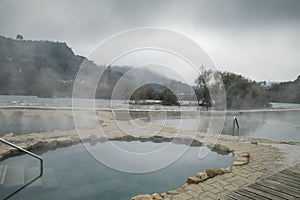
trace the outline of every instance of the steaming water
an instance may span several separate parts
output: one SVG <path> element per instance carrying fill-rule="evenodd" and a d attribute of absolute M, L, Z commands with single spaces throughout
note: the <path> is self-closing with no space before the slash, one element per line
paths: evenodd
<path fill-rule="evenodd" d="M 262 138 L 283 141 L 295 141 L 300 142 L 300 111 L 283 111 L 279 112 L 245 112 L 237 116 L 240 127 L 239 136 L 245 136 L 255 138 Z M 214 119 L 206 116 L 200 116 L 199 122 L 198 124 L 198 120 L 192 119 L 171 119 L 169 118 L 165 120 L 154 120 L 153 122 L 161 125 L 193 131 L 198 130 L 203 132 L 207 132 L 209 128 L 209 122 Z M 221 134 L 232 135 L 233 131 L 233 115 L 227 115 L 225 120 L 225 124 Z M 236 129 L 235 132 L 236 135 Z"/>
<path fill-rule="evenodd" d="M 127 200 L 134 195 L 146 193 L 159 193 L 180 187 L 185 183 L 186 178 L 197 173 L 207 168 L 229 167 L 235 159 L 232 154 L 224 155 L 217 154 L 216 152 L 211 152 L 208 156 L 201 160 L 197 156 L 200 147 L 190 147 L 188 151 L 178 160 L 174 163 L 166 168 L 155 172 L 144 174 L 129 174 L 116 171 L 101 164 L 89 155 L 82 145 L 75 145 L 70 147 L 50 151 L 42 155 L 45 161 L 45 169 L 53 169 L 59 186 L 56 188 L 43 189 L 42 187 L 28 187 L 11 199 L 22 200 L 42 199 L 44 200 L 63 199 L 70 200 L 68 199 L 111 200 Z M 147 142 L 143 143 L 135 141 L 133 142 L 113 142 L 118 146 L 125 149 L 133 149 L 137 152 L 147 152 L 151 150 L 160 148 L 168 143 L 157 143 Z M 4 161 L 4 163 L 15 166 L 19 164 L 34 166 L 38 166 L 39 163 L 31 162 L 24 155 Z M 0 199 L 11 190 L 7 190 L 0 186 Z M 105 143 L 88 147 L 95 149 L 100 145 L 105 145 Z M 173 144 L 176 149 L 183 145 Z M 50 179 L 54 177 L 45 177 L 45 179 Z"/>
<path fill-rule="evenodd" d="M 243 136 L 264 138 L 277 140 L 296 141 L 300 141 L 300 111 L 285 111 L 283 112 L 244 112 L 243 115 L 238 115 L 238 119 L 241 127 L 239 134 Z M 12 132 L 16 134 L 20 134 L 36 132 L 41 132 L 57 130 L 66 130 L 74 128 L 73 120 L 71 115 L 63 114 L 59 114 L 59 117 L 51 115 L 40 116 L 34 115 L 24 116 L 21 118 L 18 114 L 6 116 L 0 111 L 0 135 Z M 72 107 L 72 98 L 41 98 L 30 96 L 20 96 L 0 95 L 0 106 L 34 106 L 57 107 Z M 120 100 L 111 102 L 110 100 L 105 100 L 97 99 L 95 102 L 97 108 L 112 108 L 116 109 L 121 108 L 127 109 L 128 108 L 146 110 L 197 110 L 199 107 L 191 106 L 179 106 L 141 105 L 132 105 L 128 106 L 128 103 Z M 189 130 L 199 129 L 201 131 L 207 131 L 209 122 L 211 119 L 201 115 L 201 124 L 198 128 L 196 119 L 184 119 L 182 124 L 179 119 L 169 119 L 165 122 L 164 120 L 156 120 L 155 123 L 164 124 L 167 126 Z M 272 107 L 269 109 L 279 109 L 283 110 L 288 109 L 300 109 L 300 104 L 276 103 L 272 103 Z M 232 135 L 232 127 L 233 115 L 228 115 L 222 133 Z M 82 100 L 86 104 L 92 101 L 82 99 Z"/>

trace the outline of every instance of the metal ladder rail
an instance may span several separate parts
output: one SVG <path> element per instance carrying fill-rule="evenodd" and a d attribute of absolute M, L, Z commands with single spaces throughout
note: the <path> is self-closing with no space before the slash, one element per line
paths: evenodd
<path fill-rule="evenodd" d="M 0 137 L 0 141 L 6 144 L 19 150 L 20 151 L 25 153 L 33 157 L 38 159 L 40 162 L 40 174 L 36 177 L 18 189 L 4 198 L 4 200 L 8 199 L 16 194 L 28 186 L 35 181 L 41 177 L 42 177 L 43 173 L 43 161 L 42 157 L 39 156 L 31 152 L 16 145 L 1 138 Z"/>
<path fill-rule="evenodd" d="M 235 136 L 235 125 L 237 128 L 237 136 L 239 136 L 239 131 L 240 127 L 236 116 L 234 116 L 233 121 L 233 136 Z"/>
<path fill-rule="evenodd" d="M 31 152 L 16 145 L 1 138 L 0 137 L 0 141 L 6 144 L 19 150 L 25 153 L 30 155 L 31 156 L 36 158 L 39 159 L 40 163 L 40 169 L 41 173 L 40 173 L 42 176 L 43 172 L 43 161 L 42 157 L 39 156 Z"/>

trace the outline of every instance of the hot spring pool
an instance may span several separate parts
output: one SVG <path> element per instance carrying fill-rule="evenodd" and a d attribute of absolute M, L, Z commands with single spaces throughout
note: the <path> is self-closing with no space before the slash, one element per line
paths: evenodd
<path fill-rule="evenodd" d="M 218 168 L 230 166 L 235 159 L 233 154 L 222 155 L 212 151 L 205 158 L 200 160 L 197 156 L 199 151 L 199 147 L 190 147 L 181 158 L 171 165 L 158 171 L 142 174 L 134 174 L 116 171 L 100 163 L 89 154 L 82 144 L 78 144 L 70 147 L 62 148 L 47 152 L 42 155 L 44 162 L 44 175 L 36 181 L 12 197 L 11 199 L 26 200 L 41 199 L 45 200 L 62 199 L 68 200 L 68 199 L 127 200 L 138 194 L 158 192 L 159 193 L 178 188 L 185 183 L 186 178 L 204 170 L 206 168 Z M 15 157 L 2 161 L 0 165 L 8 165 L 7 171 L 18 168 L 24 171 L 24 175 L 25 182 L 35 177 L 39 173 L 34 174 L 32 169 L 37 169 L 39 162 L 23 154 L 22 156 Z M 164 146 L 166 143 L 141 142 L 137 141 L 126 142 L 120 141 L 114 141 L 113 143 L 125 149 L 134 149 L 139 152 L 143 152 L 150 149 L 156 149 Z M 0 199 L 21 186 L 10 186 L 0 185 Z M 94 149 L 106 143 L 99 143 L 94 146 L 87 144 L 87 147 Z M 183 145 L 178 144 L 174 144 L 174 148 L 179 148 Z"/>

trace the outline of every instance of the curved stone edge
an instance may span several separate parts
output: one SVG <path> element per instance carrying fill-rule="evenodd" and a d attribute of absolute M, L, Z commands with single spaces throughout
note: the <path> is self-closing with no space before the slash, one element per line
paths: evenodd
<path fill-rule="evenodd" d="M 229 146 L 232 147 L 233 151 L 237 157 L 236 161 L 229 167 L 218 169 L 206 169 L 202 172 L 198 173 L 194 176 L 187 178 L 186 183 L 177 189 L 172 190 L 160 194 L 161 199 L 173 200 L 182 199 L 195 199 L 193 195 L 195 194 L 195 188 L 198 188 L 197 195 L 201 194 L 201 198 L 216 199 L 220 199 L 224 198 L 224 194 L 228 193 L 228 191 L 233 191 L 238 188 L 248 184 L 253 183 L 257 180 L 274 173 L 276 171 L 285 167 L 284 163 L 286 152 L 281 149 L 271 146 L 274 144 L 286 144 L 294 146 L 299 146 L 299 142 L 291 142 L 283 143 L 280 141 L 274 141 L 256 138 L 247 138 L 222 136 L 222 144 L 216 144 L 217 148 Z M 215 191 L 220 189 L 214 188 L 214 192 L 210 192 L 208 188 L 212 189 L 212 184 L 214 184 L 214 178 L 216 179 L 220 187 L 220 183 L 226 188 L 221 191 Z M 132 197 L 131 200 L 143 200 L 143 195 L 137 195 L 140 198 Z M 232 184 L 231 180 L 237 180 L 241 185 Z M 223 180 L 229 178 L 229 181 L 225 181 L 225 186 Z M 242 142 L 243 146 L 236 141 Z M 250 158 L 250 151 L 252 156 Z M 248 147 L 244 147 L 245 144 Z M 212 194 L 216 192 L 218 194 Z"/>
<path fill-rule="evenodd" d="M 21 139 L 19 135 L 15 135 L 12 133 L 6 134 L 3 138 L 8 141 L 16 144 L 22 148 L 35 153 L 40 154 L 44 153 L 50 150 L 54 150 L 57 148 L 61 148 L 70 146 L 81 143 L 90 143 L 91 145 L 95 145 L 98 143 L 103 143 L 107 141 L 129 141 L 152 142 L 156 143 L 167 142 L 172 142 L 178 144 L 186 144 L 192 146 L 202 146 L 203 142 L 198 139 L 187 136 L 165 136 L 157 135 L 149 137 L 145 136 L 135 137 L 130 135 L 122 134 L 118 134 L 98 137 L 96 134 L 87 134 L 83 137 L 84 136 L 70 135 L 54 136 L 50 134 L 48 136 L 42 137 L 40 136 L 44 133 L 30 134 L 23 134 Z M 6 148 L 0 148 L 0 162 L 8 158 L 23 154 L 19 150 L 9 146 L 6 146 Z M 214 146 L 208 146 L 211 150 L 221 154 L 227 154 L 233 151 L 223 145 L 218 144 Z"/>
<path fill-rule="evenodd" d="M 248 152 L 240 152 L 238 156 L 236 161 L 230 166 L 226 168 L 222 168 L 206 169 L 202 172 L 197 173 L 197 175 L 188 177 L 185 184 L 180 187 L 180 188 L 173 190 L 168 191 L 160 194 L 155 193 L 151 195 L 149 194 L 144 194 L 135 196 L 130 199 L 133 200 L 161 200 L 169 195 L 175 195 L 180 193 L 185 192 L 185 187 L 188 185 L 193 184 L 197 184 L 201 183 L 218 175 L 220 175 L 231 172 L 233 166 L 240 166 L 248 164 L 250 159 L 250 153 Z M 226 147 L 221 147 L 224 148 Z"/>

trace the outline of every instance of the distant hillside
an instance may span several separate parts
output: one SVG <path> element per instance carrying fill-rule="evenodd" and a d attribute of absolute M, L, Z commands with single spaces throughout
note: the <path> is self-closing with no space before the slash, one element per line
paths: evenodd
<path fill-rule="evenodd" d="M 73 83 L 80 65 L 85 58 L 74 54 L 70 47 L 67 46 L 66 43 L 43 41 L 16 40 L 0 36 L 0 94 L 32 95 L 44 97 L 63 96 L 70 96 L 72 91 Z M 98 67 L 92 62 L 88 63 L 94 67 Z"/>
<path fill-rule="evenodd" d="M 65 43 L 46 41 L 38 41 L 24 40 L 20 38 L 17 40 L 0 36 L 0 94 L 9 95 L 30 95 L 42 97 L 70 97 L 72 94 L 73 85 L 80 66 L 86 58 L 82 56 L 75 55 L 71 48 Z M 180 82 L 177 82 L 151 71 L 143 69 L 134 70 L 133 77 L 127 77 L 117 98 L 129 98 L 126 89 L 133 85 L 140 85 L 141 82 L 148 80 L 161 83 L 168 86 L 175 82 L 172 86 L 177 85 L 173 89 L 177 92 L 185 91 L 189 86 Z M 110 98 L 116 83 L 122 76 L 132 68 L 124 66 L 116 66 L 112 67 L 107 67 L 100 81 L 96 91 L 96 98 Z M 88 65 L 90 70 L 104 70 L 104 66 L 98 66 L 91 61 L 86 60 L 86 64 Z M 154 90 L 161 90 L 161 88 L 154 88 Z"/>
<path fill-rule="evenodd" d="M 300 74 L 297 79 L 293 81 L 280 83 L 281 84 L 275 84 L 271 86 L 268 90 L 269 95 L 272 102 L 277 102 L 296 103 L 300 103 Z"/>

